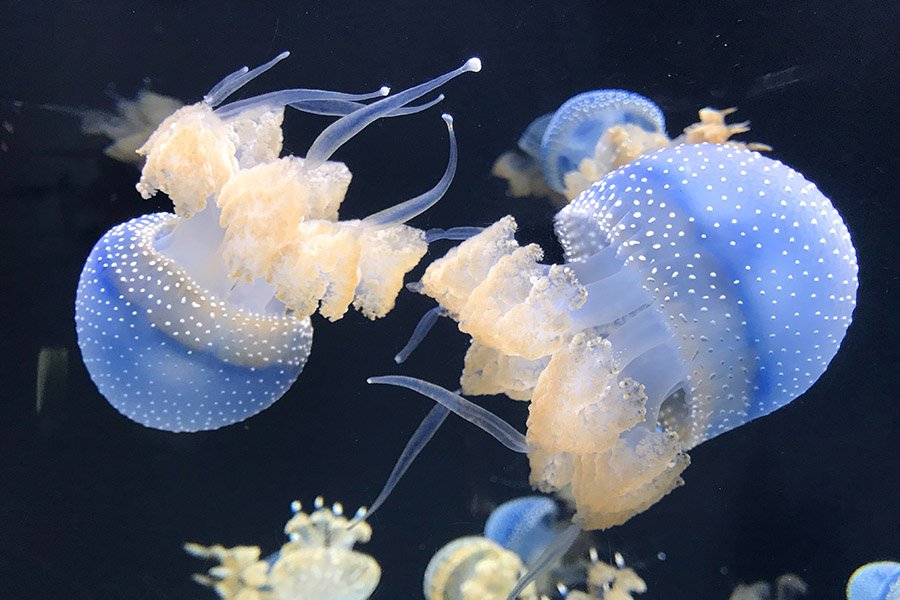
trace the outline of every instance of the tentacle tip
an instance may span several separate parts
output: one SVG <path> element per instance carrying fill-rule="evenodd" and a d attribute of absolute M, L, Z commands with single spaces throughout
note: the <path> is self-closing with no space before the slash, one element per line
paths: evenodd
<path fill-rule="evenodd" d="M 376 377 L 370 377 L 366 379 L 366 383 L 369 384 L 377 384 L 378 382 L 378 378 Z"/>
<path fill-rule="evenodd" d="M 398 354 L 393 357 L 394 362 L 399 365 L 406 361 L 406 357 L 403 355 L 398 353 Z M 372 383 L 368 381 L 367 381 L 367 383 Z"/>
<path fill-rule="evenodd" d="M 446 113 L 445 113 L 441 115 L 441 117 L 447 125 L 448 128 L 451 129 L 453 128 L 453 118 L 450 114 Z"/>
<path fill-rule="evenodd" d="M 390 94 L 391 88 L 388 86 L 382 86 L 379 90 L 379 92 L 378 92 L 380 96 L 386 96 Z"/>
<path fill-rule="evenodd" d="M 282 60 L 290 56 L 290 51 L 286 50 L 277 55 L 276 58 L 278 60 Z"/>
<path fill-rule="evenodd" d="M 468 71 L 473 72 L 479 72 L 482 68 L 482 62 L 480 58 L 476 57 L 473 57 L 465 62 L 464 68 Z"/>

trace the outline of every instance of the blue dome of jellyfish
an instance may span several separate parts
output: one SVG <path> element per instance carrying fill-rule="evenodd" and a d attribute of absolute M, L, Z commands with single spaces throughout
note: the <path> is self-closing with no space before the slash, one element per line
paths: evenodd
<path fill-rule="evenodd" d="M 887 561 L 869 563 L 862 566 L 855 571 L 849 580 L 846 589 L 847 600 L 900 600 L 900 563 Z"/>
<path fill-rule="evenodd" d="M 615 89 L 605 89 L 581 93 L 567 100 L 552 116 L 546 115 L 533 122 L 520 140 L 519 145 L 527 154 L 532 146 L 527 140 L 535 140 L 541 127 L 545 127 L 540 135 L 539 157 L 543 175 L 550 187 L 559 193 L 565 189 L 563 177 L 566 172 L 577 171 L 582 159 L 593 156 L 598 139 L 613 125 L 634 125 L 648 132 L 665 132 L 665 118 L 658 106 L 649 99 L 630 91 Z"/>
<path fill-rule="evenodd" d="M 558 517 L 558 507 L 552 499 L 542 496 L 528 496 L 507 501 L 496 508 L 485 522 L 484 537 L 517 554 L 525 565 L 532 563 L 541 552 L 556 536 L 556 524 Z"/>
<path fill-rule="evenodd" d="M 664 344 L 676 351 L 685 378 L 687 406 L 664 405 L 660 421 L 692 446 L 785 405 L 808 389 L 825 370 L 838 349 L 851 320 L 857 289 L 857 258 L 845 224 L 828 199 L 799 173 L 779 162 L 750 151 L 725 145 L 683 144 L 644 156 L 597 182 L 558 214 L 555 227 L 568 259 L 583 271 L 580 281 L 604 276 L 603 269 L 620 266 L 637 277 L 636 286 L 617 295 L 630 294 L 633 310 L 651 301 L 672 337 Z M 645 387 L 662 375 L 660 366 L 631 364 Z M 639 346 L 649 351 L 655 326 L 648 321 L 644 340 L 628 340 L 620 347 Z"/>
<path fill-rule="evenodd" d="M 126 417 L 150 427 L 172 431 L 191 431 L 213 429 L 248 418 L 272 404 L 294 383 L 305 363 L 312 344 L 312 328 L 308 318 L 297 318 L 281 310 L 248 310 L 202 288 L 178 263 L 157 250 L 164 245 L 179 217 L 159 212 L 115 226 L 96 244 L 84 266 L 77 293 L 76 320 L 83 360 L 100 392 Z"/>

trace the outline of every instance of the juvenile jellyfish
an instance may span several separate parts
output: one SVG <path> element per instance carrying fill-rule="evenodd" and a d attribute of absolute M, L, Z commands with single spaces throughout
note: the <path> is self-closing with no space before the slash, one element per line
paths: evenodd
<path fill-rule="evenodd" d="M 878 561 L 861 566 L 851 576 L 846 587 L 846 594 L 847 600 L 900 600 L 900 563 L 889 561 Z"/>
<path fill-rule="evenodd" d="M 480 536 L 466 536 L 452 541 L 443 547 L 432 557 L 425 571 L 423 587 L 426 600 L 502 600 L 508 598 L 509 594 L 526 570 L 521 558 L 515 553 L 504 548 L 495 542 Z M 538 596 L 533 584 L 511 597 L 520 600 L 537 600 Z"/>
<path fill-rule="evenodd" d="M 338 211 L 352 177 L 345 164 L 329 160 L 339 147 L 374 120 L 426 110 L 443 97 L 418 105 L 410 104 L 462 73 L 480 71 L 480 61 L 474 57 L 452 72 L 391 96 L 387 87 L 364 95 L 305 89 L 282 90 L 223 104 L 233 92 L 289 55 L 284 53 L 258 68 L 242 68 L 215 85 L 201 102 L 180 109 L 163 121 L 138 152 L 147 158 L 137 188 L 146 199 L 161 190 L 173 201 L 175 213 L 150 214 L 112 228 L 94 247 L 81 273 L 76 300 L 76 326 L 84 363 L 101 393 L 119 412 L 145 426 L 172 431 L 193 431 L 214 429 L 244 420 L 271 405 L 291 386 L 303 368 L 311 347 L 312 329 L 308 316 L 317 310 L 331 321 L 342 317 L 351 305 L 371 319 L 382 317 L 392 308 L 405 276 L 427 251 L 426 233 L 403 224 L 436 203 L 448 189 L 456 168 L 456 144 L 450 115 L 443 115 L 449 132 L 450 156 L 445 173 L 432 190 L 361 220 L 338 221 Z M 281 156 L 284 106 L 303 111 L 342 117 L 324 129 L 304 157 Z"/>
<path fill-rule="evenodd" d="M 220 545 L 206 546 L 194 543 L 185 544 L 185 551 L 199 558 L 216 560 L 218 564 L 210 568 L 207 574 L 194 576 L 195 581 L 213 589 L 225 600 L 364 600 L 370 597 L 380 581 L 381 570 L 374 558 L 353 549 L 356 544 L 369 542 L 372 532 L 371 527 L 363 520 L 364 508 L 357 512 L 357 525 L 351 528 L 340 504 L 336 503 L 331 507 L 325 507 L 323 499 L 319 496 L 314 503 L 314 511 L 308 514 L 303 511 L 299 500 L 291 504 L 293 515 L 283 530 L 290 540 L 277 551 L 265 559 L 260 559 L 261 549 L 256 546 L 242 546 L 227 548 Z"/>
<path fill-rule="evenodd" d="M 728 141 L 732 135 L 749 131 L 749 123 L 726 124 L 724 119 L 736 109 L 716 110 L 708 107 L 699 111 L 699 122 L 691 125 L 678 137 L 671 139 L 666 135 L 664 115 L 657 105 L 643 96 L 626 90 L 602 89 L 582 93 L 568 100 L 556 112 L 540 116 L 531 123 L 519 139 L 518 147 L 521 152 L 508 152 L 499 157 L 493 168 L 493 174 L 508 181 L 510 194 L 514 196 L 546 196 L 554 199 L 562 195 L 567 201 L 574 198 L 608 173 L 644 154 L 672 145 L 702 142 L 740 144 Z M 771 149 L 763 144 L 747 144 L 752 149 Z"/>
<path fill-rule="evenodd" d="M 712 144 L 676 145 L 637 159 L 598 182 L 557 215 L 555 225 L 568 262 L 562 265 L 542 265 L 540 247 L 518 245 L 513 218 L 507 217 L 452 250 L 427 267 L 420 290 L 435 299 L 473 340 L 466 361 L 462 392 L 468 394 L 466 380 L 489 379 L 500 390 L 513 381 L 516 392 L 530 396 L 527 430 L 524 435 L 486 410 L 437 385 L 404 376 L 373 377 L 369 382 L 406 387 L 425 395 L 486 430 L 512 450 L 529 455 L 532 485 L 544 492 L 570 492 L 575 506 L 574 524 L 586 529 L 603 529 L 626 522 L 683 483 L 681 473 L 689 464 L 688 449 L 784 406 L 805 391 L 819 378 L 835 355 L 851 321 L 857 290 L 856 256 L 847 228 L 827 197 L 801 175 L 781 163 L 746 149 Z"/>

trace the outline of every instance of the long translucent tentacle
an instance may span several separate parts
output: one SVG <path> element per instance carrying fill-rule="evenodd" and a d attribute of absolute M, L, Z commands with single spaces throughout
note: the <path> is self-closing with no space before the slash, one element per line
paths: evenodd
<path fill-rule="evenodd" d="M 426 243 L 430 243 L 441 240 L 463 241 L 472 237 L 482 232 L 486 228 L 473 226 L 462 226 L 446 229 L 435 228 L 427 230 L 425 234 Z"/>
<path fill-rule="evenodd" d="M 525 587 L 547 569 L 560 560 L 565 553 L 571 548 L 581 531 L 581 527 L 575 523 L 572 523 L 549 543 L 532 565 L 528 565 L 528 570 L 508 595 L 506 600 L 515 600 Z"/>
<path fill-rule="evenodd" d="M 439 318 L 443 314 L 443 310 L 440 306 L 436 306 L 425 313 L 418 322 L 409 340 L 403 348 L 395 355 L 394 359 L 397 364 L 402 364 L 422 342 Z"/>
<path fill-rule="evenodd" d="M 214 111 L 220 118 L 225 119 L 232 117 L 249 108 L 264 106 L 275 108 L 290 105 L 314 101 L 333 101 L 337 100 L 350 101 L 360 101 L 383 97 L 389 93 L 390 88 L 382 87 L 378 91 L 359 94 L 353 94 L 324 90 L 302 88 L 279 90 L 240 100 L 221 106 Z"/>
<path fill-rule="evenodd" d="M 385 384 L 410 389 L 443 405 L 451 411 L 477 426 L 495 438 L 508 448 L 519 453 L 527 453 L 528 447 L 525 436 L 510 425 L 492 413 L 457 394 L 429 382 L 406 376 L 380 376 L 367 379 L 369 384 Z"/>
<path fill-rule="evenodd" d="M 448 164 L 442 177 L 432 189 L 418 196 L 383 210 L 364 219 L 366 223 L 381 225 L 395 223 L 403 223 L 426 211 L 439 201 L 447 191 L 455 175 L 458 159 L 457 143 L 453 127 L 453 118 L 445 113 L 442 117 L 447 125 L 450 145 Z"/>
<path fill-rule="evenodd" d="M 214 107 L 218 105 L 241 87 L 253 79 L 270 69 L 282 60 L 288 57 L 290 53 L 287 51 L 281 53 L 271 60 L 264 64 L 251 70 L 245 66 L 227 76 L 217 84 L 204 96 L 203 101 L 210 106 Z"/>
<path fill-rule="evenodd" d="M 343 100 L 310 100 L 291 103 L 288 106 L 305 113 L 329 116 L 345 116 L 366 106 L 367 105 L 358 102 Z M 440 94 L 434 99 L 425 103 L 401 108 L 386 116 L 391 117 L 403 116 L 424 111 L 434 106 L 444 100 L 444 95 Z"/>
<path fill-rule="evenodd" d="M 481 71 L 481 61 L 477 58 L 471 58 L 463 65 L 455 70 L 424 83 L 378 101 L 335 122 L 321 132 L 310 148 L 306 157 L 312 166 L 326 162 L 338 148 L 371 123 L 424 95 L 463 73 Z"/>
<path fill-rule="evenodd" d="M 449 414 L 450 410 L 440 404 L 436 404 L 426 416 L 413 434 L 402 452 L 390 474 L 382 490 L 365 513 L 365 518 L 369 518 L 377 510 L 381 507 L 415 459 L 431 439 Z"/>

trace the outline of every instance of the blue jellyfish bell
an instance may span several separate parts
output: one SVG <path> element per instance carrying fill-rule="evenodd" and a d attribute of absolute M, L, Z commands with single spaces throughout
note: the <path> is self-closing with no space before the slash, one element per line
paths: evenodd
<path fill-rule="evenodd" d="M 557 504 L 551 499 L 543 496 L 528 496 L 511 500 L 498 506 L 487 519 L 484 530 L 484 537 L 517 554 L 525 565 L 531 564 L 555 537 L 558 514 Z"/>
<path fill-rule="evenodd" d="M 858 568 L 849 579 L 846 589 L 847 600 L 900 600 L 900 563 L 887 561 L 869 563 Z"/>
<path fill-rule="evenodd" d="M 605 89 L 581 93 L 568 100 L 548 119 L 544 116 L 532 123 L 520 140 L 519 145 L 526 153 L 531 154 L 534 145 L 527 141 L 536 139 L 539 127 L 546 122 L 546 127 L 542 133 L 539 154 L 543 176 L 550 187 L 559 193 L 565 191 L 564 174 L 571 171 L 577 171 L 581 160 L 593 156 L 597 142 L 610 127 L 617 125 L 635 125 L 649 132 L 665 132 L 665 118 L 659 107 L 646 97 L 630 91 L 614 89 Z"/>

